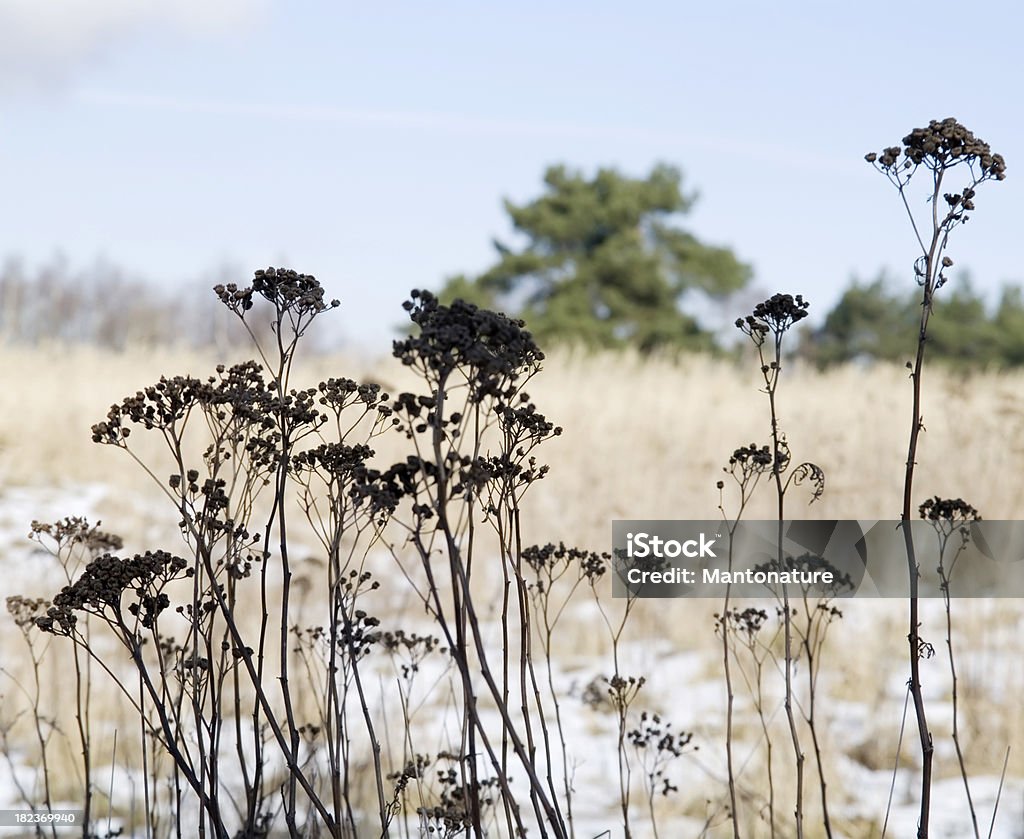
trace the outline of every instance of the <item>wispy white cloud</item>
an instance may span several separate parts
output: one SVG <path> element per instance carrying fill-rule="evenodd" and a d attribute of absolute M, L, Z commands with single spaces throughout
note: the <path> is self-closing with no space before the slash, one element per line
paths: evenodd
<path fill-rule="evenodd" d="M 268 0 L 102 0 L 0 0 L 0 91 L 30 89 L 64 82 L 83 66 L 95 61 L 120 41 L 146 31 L 169 28 L 187 35 L 216 35 L 232 31 L 257 17 Z"/>
<path fill-rule="evenodd" d="M 84 103 L 104 106 L 181 113 L 305 122 L 327 122 L 358 125 L 376 125 L 464 134 L 501 134 L 519 136 L 591 137 L 608 134 L 608 128 L 566 121 L 510 119 L 468 114 L 422 110 L 357 109 L 328 105 L 293 105 L 285 103 L 242 103 L 106 91 L 86 88 L 79 92 L 77 98 Z"/>
<path fill-rule="evenodd" d="M 496 117 L 486 115 L 424 110 L 358 109 L 329 105 L 294 105 L 286 103 L 234 102 L 206 99 L 164 96 L 85 88 L 76 94 L 79 101 L 96 106 L 171 113 L 303 122 L 332 123 L 428 131 L 450 135 L 491 136 L 569 140 L 609 140 L 661 146 L 688 152 L 746 159 L 784 168 L 805 171 L 807 167 L 845 165 L 846 160 L 839 155 L 806 150 L 795 158 L 786 145 L 766 140 L 755 142 L 689 129 L 684 131 L 610 123 L 533 118 L 529 119 Z"/>

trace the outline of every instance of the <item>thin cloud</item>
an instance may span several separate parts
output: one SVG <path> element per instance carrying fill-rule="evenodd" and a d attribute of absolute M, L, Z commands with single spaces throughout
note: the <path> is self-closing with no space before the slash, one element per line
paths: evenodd
<path fill-rule="evenodd" d="M 754 143 L 699 133 L 574 121 L 515 119 L 451 112 L 375 109 L 355 109 L 329 105 L 294 105 L 283 103 L 249 103 L 162 96 L 85 88 L 76 96 L 80 102 L 96 106 L 222 117 L 389 127 L 465 136 L 492 136 L 584 140 L 610 140 L 649 144 L 726 157 L 739 157 L 803 171 L 809 166 L 834 166 L 849 163 L 845 158 L 806 150 L 796 161 L 785 146 L 767 141 Z"/>
<path fill-rule="evenodd" d="M 168 29 L 192 36 L 216 35 L 235 31 L 237 27 L 257 19 L 266 5 L 266 0 L 155 0 L 149 3 L 133 0 L 0 0 L 0 90 L 17 91 L 62 84 L 83 67 L 95 62 L 118 43 L 141 33 Z"/>
<path fill-rule="evenodd" d="M 463 134 L 510 134 L 521 136 L 593 137 L 607 133 L 605 128 L 568 122 L 518 120 L 444 112 L 374 109 L 354 109 L 325 105 L 294 105 L 275 103 L 242 103 L 137 94 L 86 89 L 77 96 L 80 102 L 101 106 L 232 117 L 399 127 Z"/>

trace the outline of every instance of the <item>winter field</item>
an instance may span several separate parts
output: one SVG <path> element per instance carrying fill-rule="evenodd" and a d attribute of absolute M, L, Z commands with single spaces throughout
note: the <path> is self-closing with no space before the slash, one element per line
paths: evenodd
<path fill-rule="evenodd" d="M 757 367 L 693 358 L 677 362 L 630 357 L 554 354 L 527 388 L 538 409 L 565 430 L 537 452 L 551 472 L 524 495 L 522 525 L 526 543 L 563 542 L 592 551 L 609 550 L 612 519 L 720 518 L 717 482 L 736 447 L 766 441 L 767 426 Z M 90 428 L 114 402 L 167 374 L 209 375 L 219 359 L 173 352 L 112 354 L 56 346 L 38 349 L 0 348 L 6 383 L 0 391 L 0 596 L 52 597 L 65 582 L 63 568 L 26 537 L 32 522 L 82 515 L 125 538 L 124 554 L 153 549 L 182 550 L 175 512 L 156 485 L 126 453 L 90 442 Z M 816 712 L 834 837 L 914 836 L 918 788 L 913 710 L 907 710 L 906 604 L 898 599 L 839 602 L 843 615 L 830 626 L 822 653 Z M 725 776 L 725 691 L 714 601 L 638 601 L 618 644 L 619 669 L 647 679 L 630 712 L 654 712 L 693 738 L 659 775 L 678 789 L 647 799 L 643 755 L 635 749 L 630 820 L 634 837 L 731 837 Z M 795 457 L 816 462 L 827 476 L 825 494 L 810 507 L 797 490 L 788 503 L 790 517 L 896 519 L 900 511 L 911 390 L 903 367 L 848 367 L 824 372 L 786 367 L 780 387 L 780 416 Z M 960 737 L 981 837 L 1024 838 L 1024 614 L 1018 601 L 963 600 L 952 603 L 959 684 Z M 926 370 L 923 439 L 916 482 L 918 502 L 935 495 L 968 500 L 987 520 L 1024 517 L 1024 374 L 957 374 Z M 40 806 L 46 794 L 55 806 L 76 807 L 82 783 L 67 639 L 36 636 L 32 650 L 10 614 L 0 616 L 0 808 Z M 617 721 L 598 680 L 610 672 L 611 642 L 604 618 L 622 609 L 605 578 L 572 600 L 552 638 L 552 679 L 561 697 L 578 839 L 623 836 L 616 750 Z M 760 716 L 751 690 L 752 668 L 737 678 L 734 741 L 744 837 L 791 837 L 792 757 L 784 723 L 776 638 L 766 640 Z M 96 665 L 91 672 L 92 779 L 96 831 L 123 825 L 126 835 L 145 836 L 140 721 Z M 951 735 L 952 709 L 942 603 L 928 602 L 921 633 L 938 651 L 921 665 L 936 753 L 932 836 L 956 839 L 975 835 Z M 442 743 L 453 683 L 440 657 L 423 663 L 408 724 L 424 739 Z M 298 362 L 295 386 L 313 385 L 331 375 L 378 382 L 392 394 L 415 387 L 397 363 L 318 357 Z M 380 550 L 367 560 L 383 583 L 376 613 L 383 621 L 429 632 L 422 606 L 400 592 L 392 557 Z M 296 561 L 293 595 L 298 613 L 317 614 L 316 543 L 311 534 L 298 534 L 307 552 Z M 805 736 L 807 839 L 822 837 L 818 771 Z M 501 575 L 480 561 L 475 584 L 498 613 Z M 391 662 L 368 657 L 371 692 L 397 679 Z M 765 485 L 744 513 L 747 518 L 772 518 L 775 500 Z M 378 437 L 373 443 L 382 464 L 398 458 L 404 441 L 397 434 Z M 387 728 L 382 735 L 386 759 L 401 760 L 403 732 Z M 165 457 L 158 443 L 139 435 L 138 450 L 148 464 Z M 771 769 L 776 829 L 769 828 L 767 781 Z M 415 816 L 393 835 L 416 835 Z M 168 813 L 154 834 L 172 835 Z M 297 713 L 315 713 L 316 697 Z M 773 601 L 745 604 L 773 610 Z"/>

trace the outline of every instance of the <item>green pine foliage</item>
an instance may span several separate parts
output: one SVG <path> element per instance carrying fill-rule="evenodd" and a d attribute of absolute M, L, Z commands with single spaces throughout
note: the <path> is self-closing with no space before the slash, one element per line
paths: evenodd
<path fill-rule="evenodd" d="M 883 274 L 869 282 L 854 280 L 818 328 L 804 334 L 802 354 L 822 367 L 852 361 L 875 360 L 903 363 L 913 355 L 920 303 L 914 288 L 893 282 Z M 965 272 L 952 280 L 944 296 L 935 298 L 927 342 L 928 357 L 934 361 L 961 368 L 1012 367 L 1024 364 L 1024 296 L 1019 286 L 1006 286 L 995 308 L 988 306 Z"/>
<path fill-rule="evenodd" d="M 520 250 L 497 241 L 498 262 L 478 277 L 455 276 L 449 280 L 439 296 L 445 302 L 460 298 L 481 306 L 506 311 L 522 317 L 541 343 L 573 343 L 595 348 L 635 347 L 644 352 L 665 348 L 713 350 L 714 340 L 683 307 L 687 294 L 697 291 L 718 299 L 745 287 L 752 271 L 727 248 L 707 245 L 676 224 L 678 218 L 690 211 L 697 197 L 682 191 L 680 170 L 661 163 L 644 178 L 630 178 L 613 169 L 600 169 L 592 179 L 562 166 L 551 166 L 544 175 L 545 194 L 521 206 L 505 200 L 505 208 L 517 232 L 523 235 L 526 244 Z"/>

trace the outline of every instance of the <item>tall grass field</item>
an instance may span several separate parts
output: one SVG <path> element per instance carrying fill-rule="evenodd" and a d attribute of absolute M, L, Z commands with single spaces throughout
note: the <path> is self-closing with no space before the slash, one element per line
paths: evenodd
<path fill-rule="evenodd" d="M 176 452 L 159 430 L 133 424 L 129 452 L 90 440 L 112 406 L 165 376 L 222 377 L 216 366 L 244 361 L 179 351 L 112 353 L 57 346 L 0 349 L 7 384 L 0 392 L 0 592 L 9 605 L 0 627 L 0 810 L 88 809 L 88 826 L 3 828 L 11 835 L 254 836 L 475 836 L 792 837 L 795 780 L 785 700 L 781 620 L 775 599 L 733 602 L 734 623 L 723 622 L 721 601 L 613 599 L 609 573 L 589 573 L 611 548 L 611 523 L 618 519 L 720 519 L 730 509 L 717 485 L 737 447 L 768 443 L 763 376 L 753 362 L 559 351 L 547 356 L 523 385 L 531 403 L 561 434 L 519 417 L 521 437 L 507 445 L 508 427 L 489 419 L 479 433 L 460 415 L 444 431 L 444 444 L 468 457 L 526 449 L 520 467 L 550 470 L 503 490 L 497 466 L 468 502 L 451 483 L 445 514 L 440 479 L 416 475 L 393 509 L 348 506 L 342 485 L 305 477 L 279 495 L 287 509 L 287 571 L 283 570 L 273 461 L 257 468 L 206 450 L 218 424 L 196 406 Z M 917 829 L 919 755 L 907 688 L 905 600 L 837 599 L 812 665 L 799 646 L 792 652 L 796 725 L 804 753 L 801 837 L 912 837 Z M 952 600 L 958 702 L 955 713 L 942 600 L 923 602 L 921 634 L 936 650 L 919 662 L 935 745 L 932 836 L 1024 837 L 1022 614 L 1017 600 Z M 827 476 L 820 499 L 794 493 L 787 503 L 788 518 L 899 519 L 911 388 L 906 368 L 868 365 L 819 370 L 785 363 L 777 416 L 793 448 Z M 927 371 L 916 484 L 920 498 L 965 499 L 988 520 L 1024 515 L 1024 374 L 994 372 L 957 373 L 935 368 Z M 353 420 L 327 422 L 374 450 L 364 465 L 383 470 L 414 452 L 429 462 L 438 439 L 426 404 L 420 431 L 411 410 L 380 413 L 357 393 L 345 405 Z M 287 387 L 323 395 L 331 377 L 375 384 L 391 396 L 429 392 L 415 363 L 303 354 L 299 345 Z M 79 592 L 79 618 L 72 632 L 42 631 L 37 622 L 58 595 L 104 554 L 129 559 L 160 549 L 186 563 L 134 571 L 113 597 Z M 767 480 L 752 491 L 744 518 L 774 519 L 777 499 Z M 210 469 L 224 477 L 228 513 L 205 511 Z M 451 404 L 474 409 L 472 376 L 450 391 Z M 235 514 L 249 517 L 245 534 L 210 529 Z M 814 670 L 815 760 L 807 718 L 811 666 Z M 722 650 L 731 661 L 732 711 L 728 714 Z M 410 504 L 432 505 L 433 517 L 417 519 Z M 321 440 L 296 434 L 296 452 Z M 239 441 L 220 435 L 225 452 Z"/>

